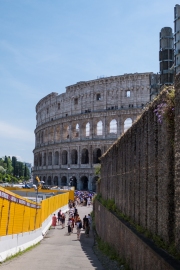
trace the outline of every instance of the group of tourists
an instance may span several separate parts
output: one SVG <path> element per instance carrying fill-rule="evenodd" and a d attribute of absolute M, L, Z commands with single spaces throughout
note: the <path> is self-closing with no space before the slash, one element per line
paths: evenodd
<path fill-rule="evenodd" d="M 72 232 L 73 233 L 74 228 L 76 227 L 77 231 L 77 239 L 80 240 L 80 235 L 81 229 L 83 229 L 85 230 L 85 234 L 88 238 L 89 237 L 89 233 L 91 225 L 91 218 L 90 214 L 89 214 L 83 218 L 83 220 L 82 221 L 78 213 L 77 206 L 76 208 L 74 203 L 73 203 L 69 210 L 69 216 L 67 225 L 68 227 L 68 232 L 69 236 Z"/>
<path fill-rule="evenodd" d="M 64 227 L 65 229 L 65 221 L 68 214 L 67 228 L 68 230 L 68 235 L 69 235 L 74 232 L 73 231 L 75 228 L 77 231 L 77 240 L 80 240 L 81 229 L 83 229 L 85 232 L 86 237 L 89 237 L 89 233 L 91 225 L 91 218 L 90 214 L 83 216 L 85 217 L 81 220 L 80 216 L 79 216 L 77 207 L 81 205 L 81 199 L 83 199 L 83 202 L 87 203 L 82 205 L 89 206 L 90 206 L 92 202 L 92 197 L 94 196 L 90 196 L 90 194 L 86 192 L 84 193 L 80 192 L 82 193 L 76 194 L 75 195 L 75 199 L 74 201 L 70 200 L 69 203 L 69 211 L 65 213 L 63 213 L 60 209 L 57 214 L 58 215 L 55 214 L 53 215 L 52 220 L 52 227 L 56 228 L 54 227 L 57 225 L 61 225 L 63 230 Z M 77 202 L 80 200 L 80 203 Z"/>
<path fill-rule="evenodd" d="M 90 206 L 92 203 L 94 195 L 94 192 L 84 191 L 75 191 L 75 202 L 76 206 L 85 206 L 90 207 Z"/>

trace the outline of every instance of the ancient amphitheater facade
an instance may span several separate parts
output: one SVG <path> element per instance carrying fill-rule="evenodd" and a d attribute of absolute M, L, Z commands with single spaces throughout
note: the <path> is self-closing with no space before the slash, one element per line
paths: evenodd
<path fill-rule="evenodd" d="M 152 73 L 137 73 L 133 74 L 126 74 L 118 76 L 107 77 L 89 81 L 83 81 L 70 86 L 66 87 L 66 92 L 61 94 L 55 93 L 51 93 L 40 100 L 36 106 L 36 117 L 37 123 L 35 131 L 34 167 L 33 172 L 34 179 L 37 175 L 48 185 L 68 186 L 70 182 L 78 189 L 83 190 L 95 190 L 97 177 L 95 175 L 95 168 L 100 162 L 100 157 L 112 144 L 130 126 L 141 113 L 144 106 L 150 99 L 150 87 L 149 83 Z"/>

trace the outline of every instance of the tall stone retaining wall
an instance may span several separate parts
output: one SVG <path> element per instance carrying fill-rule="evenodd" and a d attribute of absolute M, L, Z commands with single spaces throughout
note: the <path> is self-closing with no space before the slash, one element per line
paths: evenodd
<path fill-rule="evenodd" d="M 146 239 L 141 235 L 136 232 L 125 222 L 121 220 L 114 215 L 109 211 L 101 204 L 95 199 L 94 207 L 95 217 L 95 223 L 97 232 L 100 237 L 106 242 L 116 249 L 120 257 L 124 257 L 128 263 L 131 269 L 144 269 L 149 270 L 160 269 L 167 270 L 176 269 L 180 269 L 180 263 L 176 262 L 175 260 L 162 250 L 158 249 L 153 243 L 152 241 Z"/>
<path fill-rule="evenodd" d="M 164 104 L 168 94 L 173 89 L 169 88 L 165 88 L 157 99 L 145 110 L 141 116 L 125 134 L 121 136 L 101 158 L 102 165 L 101 174 L 101 181 L 99 191 L 104 199 L 114 199 L 116 205 L 121 212 L 132 219 L 136 224 L 140 225 L 152 233 L 160 236 L 167 244 L 175 241 L 174 183 L 174 117 L 167 118 L 163 116 L 163 112 L 159 112 L 159 120 L 154 111 L 160 104 Z M 163 118 L 161 123 L 161 118 Z"/>

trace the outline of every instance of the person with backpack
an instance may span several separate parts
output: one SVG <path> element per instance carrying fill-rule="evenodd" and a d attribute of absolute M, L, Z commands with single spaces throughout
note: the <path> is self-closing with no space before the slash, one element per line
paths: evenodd
<path fill-rule="evenodd" d="M 58 224 L 59 226 L 61 222 L 62 224 L 61 220 L 62 216 L 61 210 L 59 210 L 58 215 Z"/>
<path fill-rule="evenodd" d="M 77 240 L 80 240 L 80 234 L 82 226 L 82 222 L 80 218 L 81 217 L 78 217 L 76 225 L 77 225 Z"/>
<path fill-rule="evenodd" d="M 65 214 L 63 213 L 61 217 L 62 230 L 65 226 Z"/>

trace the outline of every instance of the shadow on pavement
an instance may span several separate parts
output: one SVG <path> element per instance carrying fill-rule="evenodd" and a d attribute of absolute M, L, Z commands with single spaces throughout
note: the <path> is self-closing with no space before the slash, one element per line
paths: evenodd
<path fill-rule="evenodd" d="M 88 258 L 94 268 L 94 269 L 103 270 L 104 270 L 104 269 L 101 264 L 97 257 L 94 253 L 92 248 L 94 244 L 94 238 L 92 230 L 92 228 L 89 235 L 89 237 L 86 236 L 84 230 L 81 231 L 80 243 L 82 248 L 82 249 Z M 77 241 L 79 241 L 78 239 Z"/>

